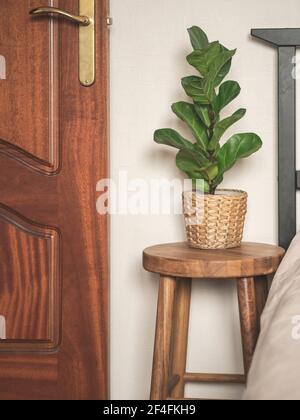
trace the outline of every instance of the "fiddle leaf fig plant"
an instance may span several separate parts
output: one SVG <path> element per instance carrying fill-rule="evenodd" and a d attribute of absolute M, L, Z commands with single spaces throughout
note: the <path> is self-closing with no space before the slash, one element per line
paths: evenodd
<path fill-rule="evenodd" d="M 223 81 L 230 71 L 232 59 L 237 50 L 229 50 L 217 41 L 209 42 L 207 36 L 201 28 L 194 26 L 188 30 L 192 46 L 194 51 L 187 56 L 187 62 L 198 71 L 200 76 L 190 76 L 182 78 L 182 86 L 186 94 L 191 98 L 192 103 L 183 101 L 172 104 L 172 110 L 190 129 L 194 138 L 193 142 L 184 138 L 175 130 L 168 128 L 156 130 L 154 134 L 155 142 L 179 149 L 176 159 L 177 167 L 193 180 L 202 179 L 204 183 L 204 193 L 215 194 L 216 188 L 223 180 L 224 173 L 233 167 L 237 160 L 249 156 L 261 148 L 262 142 L 259 136 L 253 133 L 243 133 L 234 135 L 221 146 L 221 140 L 227 129 L 246 115 L 246 109 L 240 108 L 230 116 L 221 119 L 221 111 L 239 95 L 241 89 L 236 81 Z"/>

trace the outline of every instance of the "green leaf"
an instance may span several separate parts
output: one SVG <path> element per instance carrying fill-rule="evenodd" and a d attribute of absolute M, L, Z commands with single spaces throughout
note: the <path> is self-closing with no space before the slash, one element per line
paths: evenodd
<path fill-rule="evenodd" d="M 203 30 L 196 26 L 194 26 L 188 29 L 188 30 L 191 42 L 192 45 L 195 50 L 200 49 L 206 48 L 208 45 L 208 40 L 207 36 L 204 32 Z"/>
<path fill-rule="evenodd" d="M 237 49 L 233 50 L 226 50 L 224 47 L 224 50 L 217 56 L 215 60 L 213 60 L 209 67 L 209 73 L 208 78 L 213 81 L 213 85 L 218 86 L 221 82 L 230 69 L 230 61 L 235 54 Z M 229 65 L 229 69 L 228 68 Z"/>
<path fill-rule="evenodd" d="M 262 144 L 260 137 L 253 133 L 244 133 L 240 134 L 237 134 L 231 137 L 221 148 L 218 152 L 217 157 L 218 162 L 219 166 L 219 173 L 221 177 L 226 171 L 232 168 L 238 159 L 245 158 L 249 156 L 261 148 Z"/>
<path fill-rule="evenodd" d="M 155 131 L 154 136 L 154 141 L 159 144 L 162 144 L 170 146 L 179 149 L 192 150 L 193 152 L 194 148 L 194 144 L 189 141 L 183 138 L 179 133 L 172 129 L 160 129 Z"/>
<path fill-rule="evenodd" d="M 196 50 L 187 56 L 188 63 L 194 67 L 199 71 L 202 76 L 207 78 L 209 75 L 210 67 L 220 54 L 222 51 L 220 43 L 218 41 L 210 43 L 206 49 Z"/>
<path fill-rule="evenodd" d="M 205 126 L 208 128 L 211 126 L 211 122 L 210 118 L 209 107 L 206 105 L 201 105 L 197 103 L 195 103 L 195 110 L 197 114 Z"/>
<path fill-rule="evenodd" d="M 216 78 L 215 82 L 215 86 L 218 86 L 223 80 L 229 72 L 231 67 L 232 59 L 230 59 L 222 68 L 219 73 L 217 77 Z M 222 45 L 220 43 L 221 50 L 224 51 L 228 51 L 228 49 Z"/>
<path fill-rule="evenodd" d="M 207 164 L 208 159 L 206 154 L 203 150 L 199 148 L 194 144 L 184 138 L 176 131 L 172 129 L 160 129 L 155 131 L 154 136 L 154 141 L 159 144 L 162 144 L 176 148 L 190 153 L 191 157 L 192 155 L 197 162 L 200 167 Z"/>
<path fill-rule="evenodd" d="M 215 99 L 213 106 L 214 109 L 216 113 L 218 113 L 227 105 L 236 98 L 239 94 L 241 90 L 240 86 L 237 82 L 233 81 L 226 81 L 220 86 L 218 95 Z"/>
<path fill-rule="evenodd" d="M 214 151 L 219 141 L 227 129 L 242 118 L 246 113 L 246 109 L 240 109 L 237 111 L 231 116 L 223 120 L 218 122 L 215 126 L 212 139 L 211 140 L 209 144 L 209 149 L 210 151 Z"/>
<path fill-rule="evenodd" d="M 204 180 L 204 192 L 209 192 L 209 185 L 207 181 L 208 179 L 207 174 L 199 169 L 199 167 L 197 163 L 193 158 L 193 157 L 186 152 L 181 150 L 182 151 L 179 151 L 176 157 L 176 164 L 178 168 L 179 169 L 185 173 L 188 177 L 194 181 L 199 180 L 199 179 Z"/>
<path fill-rule="evenodd" d="M 186 151 L 181 150 L 176 157 L 176 161 L 177 167 L 186 173 L 192 174 L 192 178 L 199 179 L 204 179 L 210 181 L 214 179 L 218 174 L 218 165 L 216 162 L 212 162 L 208 161 L 206 166 L 200 168 L 197 161 L 193 155 Z"/>
<path fill-rule="evenodd" d="M 203 77 L 210 80 L 214 87 L 219 85 L 228 73 L 230 69 L 231 65 L 231 61 L 237 50 L 228 50 L 217 41 L 209 44 L 207 48 L 193 51 L 187 58 L 188 63 L 197 69 Z"/>
<path fill-rule="evenodd" d="M 207 168 L 207 172 L 209 179 L 210 182 L 218 176 L 219 169 L 217 164 L 213 164 Z"/>
<path fill-rule="evenodd" d="M 197 177 L 201 179 L 205 179 L 205 173 L 203 172 L 203 168 L 199 167 L 198 161 L 194 159 L 193 155 L 184 150 L 180 150 L 177 155 L 176 158 L 176 163 L 178 167 L 178 168 L 187 173 L 188 172 L 193 174 L 193 177 Z"/>
<path fill-rule="evenodd" d="M 172 108 L 173 112 L 183 121 L 187 124 L 192 131 L 196 139 L 199 146 L 204 150 L 206 150 L 208 143 L 208 137 L 206 129 L 196 112 L 194 105 L 186 102 L 178 102 L 174 104 L 173 103 Z"/>
<path fill-rule="evenodd" d="M 197 76 L 190 76 L 182 79 L 182 85 L 187 95 L 191 97 L 195 102 L 204 105 L 209 105 L 214 101 L 215 97 L 215 92 L 212 84 L 204 79 Z"/>

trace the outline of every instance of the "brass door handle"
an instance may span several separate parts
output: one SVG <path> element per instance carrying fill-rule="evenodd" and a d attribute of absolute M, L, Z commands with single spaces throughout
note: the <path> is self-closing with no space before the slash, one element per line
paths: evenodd
<path fill-rule="evenodd" d="M 95 4 L 95 0 L 79 0 L 79 15 L 75 15 L 66 11 L 53 7 L 41 7 L 33 9 L 29 12 L 32 17 L 36 17 L 44 15 L 48 16 L 57 15 L 76 23 L 79 24 L 79 78 L 82 85 L 87 87 L 92 85 L 95 80 L 96 61 L 95 58 L 96 51 L 95 46 L 95 15 L 96 11 Z"/>
<path fill-rule="evenodd" d="M 36 17 L 44 15 L 58 15 L 69 20 L 77 23 L 84 26 L 89 26 L 92 22 L 90 17 L 86 16 L 78 16 L 58 8 L 52 7 L 41 7 L 33 9 L 29 12 L 31 16 L 36 16 Z"/>

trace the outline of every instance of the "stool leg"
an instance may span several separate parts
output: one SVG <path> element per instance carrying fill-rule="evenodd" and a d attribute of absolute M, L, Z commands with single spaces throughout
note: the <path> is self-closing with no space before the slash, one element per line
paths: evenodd
<path fill-rule="evenodd" d="M 171 277 L 161 276 L 159 290 L 157 311 L 156 332 L 155 339 L 153 365 L 152 374 L 151 393 L 150 400 L 163 400 L 168 398 L 168 386 L 170 375 L 170 363 L 171 343 L 172 335 L 173 315 L 176 283 L 176 279 Z"/>
<path fill-rule="evenodd" d="M 239 305 L 241 329 L 245 374 L 247 377 L 251 364 L 259 333 L 259 318 L 257 310 L 256 290 L 254 278 L 242 278 L 237 280 L 237 286 Z"/>
<path fill-rule="evenodd" d="M 175 379 L 177 378 L 176 384 L 171 391 L 171 397 L 183 399 L 185 386 L 184 376 L 186 372 L 187 349 L 188 343 L 189 318 L 190 314 L 190 306 L 191 294 L 192 280 L 187 278 L 188 279 L 178 279 L 177 282 L 175 303 L 176 313 L 175 311 L 173 330 L 173 343 L 172 370 L 172 374 Z"/>
<path fill-rule="evenodd" d="M 268 297 L 269 287 L 269 281 L 267 276 L 261 276 L 255 278 L 256 298 L 258 315 L 259 319 L 259 328 L 260 326 L 260 318 L 265 307 L 266 302 Z"/>

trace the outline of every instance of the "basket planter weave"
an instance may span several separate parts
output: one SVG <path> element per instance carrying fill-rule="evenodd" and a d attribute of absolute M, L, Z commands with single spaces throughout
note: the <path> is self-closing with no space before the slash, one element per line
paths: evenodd
<path fill-rule="evenodd" d="M 183 197 L 184 212 L 188 242 L 191 247 L 205 249 L 221 249 L 232 248 L 240 246 L 242 240 L 245 217 L 247 210 L 247 193 L 242 191 L 234 190 L 217 190 L 215 195 L 204 195 L 200 192 L 192 191 L 184 192 Z"/>

